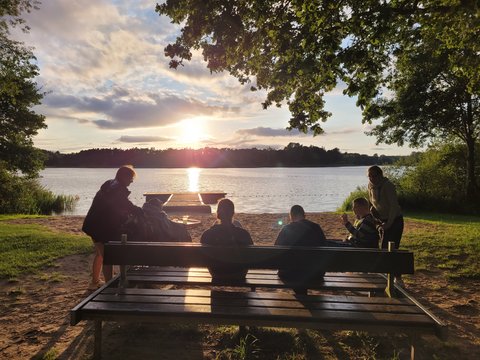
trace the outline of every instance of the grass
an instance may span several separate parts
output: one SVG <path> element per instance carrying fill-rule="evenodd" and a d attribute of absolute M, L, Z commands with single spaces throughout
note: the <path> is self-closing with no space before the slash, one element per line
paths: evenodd
<path fill-rule="evenodd" d="M 0 252 L 2 255 L 2 260 L 0 263 L 0 278 L 7 278 L 12 279 L 24 273 L 34 273 L 44 266 L 51 265 L 55 259 L 68 255 L 80 253 L 86 253 L 91 251 L 91 240 L 86 236 L 72 235 L 53 231 L 44 226 L 32 224 L 12 224 L 5 221 L 20 218 L 25 218 L 25 216 L 8 216 L 0 215 Z"/>
<path fill-rule="evenodd" d="M 405 231 L 402 240 L 401 247 L 414 251 L 416 270 L 442 270 L 445 276 L 450 279 L 480 279 L 480 261 L 479 257 L 480 251 L 480 217 L 468 216 L 461 215 L 413 213 L 406 217 L 407 221 L 413 221 L 417 224 L 414 231 Z"/>

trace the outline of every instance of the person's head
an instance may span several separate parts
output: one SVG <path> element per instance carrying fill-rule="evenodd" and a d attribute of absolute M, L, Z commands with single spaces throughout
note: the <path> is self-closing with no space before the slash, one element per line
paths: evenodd
<path fill-rule="evenodd" d="M 362 218 L 370 213 L 370 208 L 368 200 L 362 197 L 358 197 L 360 198 L 355 198 L 352 203 L 352 205 L 353 211 L 357 218 Z"/>
<path fill-rule="evenodd" d="M 305 219 L 305 212 L 302 206 L 298 205 L 295 205 L 291 207 L 290 212 L 290 220 L 293 222 L 299 221 Z"/>
<path fill-rule="evenodd" d="M 382 169 L 378 166 L 374 165 L 374 166 L 369 167 L 367 173 L 369 180 L 372 184 L 377 184 L 383 177 L 383 173 Z"/>
<path fill-rule="evenodd" d="M 231 223 L 234 215 L 234 203 L 229 199 L 222 199 L 218 202 L 217 209 L 217 218 L 223 223 Z"/>
<path fill-rule="evenodd" d="M 149 205 L 157 208 L 161 210 L 163 209 L 163 202 L 156 198 L 152 198 L 154 199 L 150 199 L 147 203 Z"/>
<path fill-rule="evenodd" d="M 136 177 L 136 173 L 132 166 L 130 165 L 124 165 L 118 169 L 115 178 L 118 182 L 126 187 L 127 187 L 132 183 L 134 178 Z"/>

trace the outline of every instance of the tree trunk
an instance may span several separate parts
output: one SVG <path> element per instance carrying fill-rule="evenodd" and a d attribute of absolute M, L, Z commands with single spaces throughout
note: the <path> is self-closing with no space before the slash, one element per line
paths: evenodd
<path fill-rule="evenodd" d="M 475 139 L 469 137 L 467 140 L 467 182 L 466 193 L 467 199 L 471 199 L 474 202 L 478 195 L 478 187 L 476 182 L 475 173 Z"/>
<path fill-rule="evenodd" d="M 467 124 L 468 124 L 466 136 L 467 154 L 467 180 L 466 193 L 467 199 L 474 202 L 478 200 L 477 198 L 479 194 L 475 174 L 475 145 L 476 139 L 474 136 L 474 122 L 473 116 L 472 101 L 471 96 L 468 96 L 467 105 Z"/>

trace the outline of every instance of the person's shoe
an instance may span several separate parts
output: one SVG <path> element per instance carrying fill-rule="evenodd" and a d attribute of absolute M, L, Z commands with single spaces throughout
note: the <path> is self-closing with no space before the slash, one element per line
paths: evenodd
<path fill-rule="evenodd" d="M 89 285 L 88 288 L 88 290 L 96 290 L 105 284 L 104 283 L 104 282 L 100 280 L 96 281 L 92 281 Z"/>

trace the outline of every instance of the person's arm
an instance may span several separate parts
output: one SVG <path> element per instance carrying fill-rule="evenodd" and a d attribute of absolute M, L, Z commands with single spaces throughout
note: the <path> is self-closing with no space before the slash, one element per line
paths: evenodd
<path fill-rule="evenodd" d="M 282 228 L 278 235 L 274 245 L 286 245 L 287 240 L 285 228 Z"/>
<path fill-rule="evenodd" d="M 201 244 L 209 244 L 211 239 L 211 231 L 209 228 L 202 233 L 200 241 Z"/>
<path fill-rule="evenodd" d="M 398 215 L 398 200 L 395 187 L 391 182 L 387 182 L 384 186 L 385 194 L 388 204 L 388 219 L 386 223 L 382 225 L 384 229 L 388 229 L 392 226 L 393 222 Z"/>
<path fill-rule="evenodd" d="M 378 232 L 374 223 L 364 219 L 359 225 L 355 226 L 348 222 L 345 226 L 355 239 L 360 241 L 372 239 L 376 238 L 378 241 Z"/>
<path fill-rule="evenodd" d="M 245 241 L 247 245 L 254 245 L 253 241 L 249 232 L 247 231 L 245 231 Z"/>
<path fill-rule="evenodd" d="M 355 228 L 350 221 L 348 221 L 344 224 L 345 226 L 345 227 L 354 238 L 358 238 L 360 236 L 360 232 L 359 229 Z"/>

